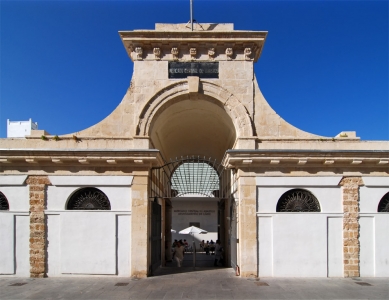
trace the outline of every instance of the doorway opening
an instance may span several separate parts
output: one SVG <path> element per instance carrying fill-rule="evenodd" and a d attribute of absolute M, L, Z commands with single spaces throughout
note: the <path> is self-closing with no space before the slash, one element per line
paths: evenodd
<path fill-rule="evenodd" d="M 171 161 L 160 167 L 152 169 L 150 175 L 149 194 L 151 198 L 158 199 L 165 212 L 162 223 L 164 230 L 162 235 L 164 239 L 161 261 L 161 266 L 168 267 L 177 267 L 174 257 L 173 242 L 180 239 L 185 245 L 186 254 L 183 263 L 183 270 L 193 269 L 214 268 L 216 259 L 217 268 L 229 266 L 228 258 L 230 254 L 227 241 L 228 240 L 229 224 L 226 217 L 229 213 L 228 206 L 224 204 L 230 195 L 231 179 L 230 170 L 217 163 L 214 159 L 197 156 L 188 156 Z M 180 231 L 194 225 L 207 233 L 179 234 Z M 223 259 L 219 261 L 219 256 L 215 254 L 216 240 L 220 240 L 223 250 Z M 152 249 L 152 257 L 156 257 L 157 251 Z"/>

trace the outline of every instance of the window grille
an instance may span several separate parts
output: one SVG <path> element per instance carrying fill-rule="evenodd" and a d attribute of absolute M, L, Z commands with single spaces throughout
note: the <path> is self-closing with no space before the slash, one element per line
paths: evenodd
<path fill-rule="evenodd" d="M 389 212 L 389 192 L 385 194 L 380 201 L 378 207 L 378 212 Z"/>
<path fill-rule="evenodd" d="M 0 194 L 0 210 L 9 210 L 9 204 L 7 199 L 3 193 L 1 191 Z"/>
<path fill-rule="evenodd" d="M 77 191 L 72 195 L 68 202 L 67 207 L 68 210 L 110 210 L 111 208 L 109 200 L 107 196 L 103 192 L 96 188 L 88 187 L 90 188 L 84 188 Z"/>
<path fill-rule="evenodd" d="M 293 189 L 283 194 L 278 201 L 276 211 L 279 212 L 320 212 L 321 210 L 319 201 L 308 191 L 300 189 Z"/>

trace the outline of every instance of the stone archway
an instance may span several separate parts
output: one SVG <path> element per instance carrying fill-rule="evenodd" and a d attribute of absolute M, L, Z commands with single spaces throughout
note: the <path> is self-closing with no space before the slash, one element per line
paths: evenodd
<path fill-rule="evenodd" d="M 177 81 L 156 93 L 146 104 L 140 114 L 137 126 L 137 137 L 149 137 L 152 147 L 160 150 L 163 157 L 167 160 L 182 156 L 200 155 L 213 158 L 221 162 L 226 150 L 235 148 L 237 140 L 241 137 L 252 137 L 254 131 L 249 114 L 245 107 L 233 93 L 211 81 L 199 80 L 196 76 L 185 80 Z"/>
<path fill-rule="evenodd" d="M 137 132 L 137 136 L 147 136 L 149 133 L 150 127 L 153 120 L 158 113 L 160 109 L 167 105 L 172 100 L 178 98 L 187 97 L 194 100 L 199 97 L 207 96 L 222 104 L 226 112 L 230 117 L 234 125 L 237 135 L 238 136 L 243 137 L 252 136 L 253 132 L 252 123 L 246 108 L 232 92 L 210 81 L 202 80 L 199 82 L 199 86 L 197 92 L 193 93 L 189 91 L 189 87 L 188 80 L 180 80 L 164 88 L 155 94 L 145 105 L 139 117 Z"/>

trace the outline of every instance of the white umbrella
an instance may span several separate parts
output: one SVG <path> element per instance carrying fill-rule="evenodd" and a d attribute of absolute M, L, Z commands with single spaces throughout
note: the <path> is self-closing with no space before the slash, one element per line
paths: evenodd
<path fill-rule="evenodd" d="M 179 234 L 192 234 L 190 235 L 197 234 L 204 234 L 208 233 L 207 231 L 202 229 L 195 226 L 191 226 L 189 227 L 184 229 L 180 231 L 179 230 Z"/>
<path fill-rule="evenodd" d="M 192 244 L 193 242 L 193 268 L 195 268 L 196 264 L 196 251 L 194 239 L 194 234 L 204 234 L 208 233 L 207 231 L 202 229 L 195 226 L 191 226 L 189 227 L 184 229 L 180 231 L 179 230 L 179 234 L 188 234 L 192 235 L 193 239 Z"/>
<path fill-rule="evenodd" d="M 172 233 L 176 233 L 176 230 L 172 229 L 171 230 Z"/>

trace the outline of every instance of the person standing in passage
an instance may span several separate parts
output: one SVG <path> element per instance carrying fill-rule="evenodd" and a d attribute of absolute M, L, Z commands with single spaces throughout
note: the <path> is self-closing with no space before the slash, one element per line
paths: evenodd
<path fill-rule="evenodd" d="M 178 267 L 181 267 L 182 265 L 183 260 L 184 256 L 184 252 L 185 248 L 184 249 L 183 243 L 182 245 L 179 241 L 176 243 L 175 252 L 174 256 L 177 262 Z"/>
<path fill-rule="evenodd" d="M 215 255 L 214 266 L 218 266 L 218 263 L 222 261 L 223 258 L 222 251 L 223 253 L 223 249 L 221 245 L 219 240 L 217 240 L 215 246 Z"/>

